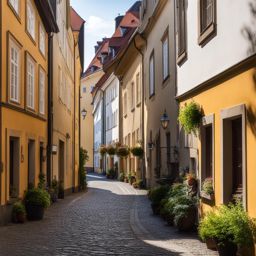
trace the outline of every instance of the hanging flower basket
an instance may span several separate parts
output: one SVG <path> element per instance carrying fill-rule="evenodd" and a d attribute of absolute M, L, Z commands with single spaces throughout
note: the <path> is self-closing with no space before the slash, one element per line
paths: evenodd
<path fill-rule="evenodd" d="M 203 115 L 201 107 L 196 103 L 193 101 L 192 101 L 180 109 L 178 120 L 183 128 L 187 134 L 194 132 L 192 133 L 196 134 L 198 129 L 200 126 Z"/>
<path fill-rule="evenodd" d="M 108 145 L 106 149 L 107 149 L 107 151 L 108 155 L 112 156 L 115 155 L 116 151 L 116 148 L 112 145 Z"/>
<path fill-rule="evenodd" d="M 144 151 L 142 147 L 143 146 L 137 145 L 139 146 L 135 146 L 131 148 L 131 153 L 134 155 L 132 156 L 139 157 L 141 158 L 143 155 Z"/>
<path fill-rule="evenodd" d="M 130 152 L 129 147 L 125 145 L 121 145 L 123 146 L 119 146 L 116 151 L 117 156 L 124 158 L 127 158 L 129 156 Z"/>
<path fill-rule="evenodd" d="M 101 156 L 104 156 L 107 152 L 107 147 L 105 145 L 101 145 L 99 149 L 99 154 L 100 152 Z"/>

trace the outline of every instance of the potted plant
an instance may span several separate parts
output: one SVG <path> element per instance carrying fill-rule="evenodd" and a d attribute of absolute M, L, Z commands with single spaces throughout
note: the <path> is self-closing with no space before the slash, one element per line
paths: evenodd
<path fill-rule="evenodd" d="M 120 157 L 123 158 L 127 158 L 129 156 L 130 152 L 129 147 L 125 145 L 121 145 L 123 146 L 119 146 L 116 150 L 116 154 Z"/>
<path fill-rule="evenodd" d="M 51 183 L 51 185 L 48 192 L 49 192 L 51 200 L 51 202 L 55 203 L 56 201 L 57 203 L 58 195 L 58 181 L 54 178 Z"/>
<path fill-rule="evenodd" d="M 105 145 L 101 145 L 99 148 L 99 153 L 100 153 L 102 157 L 107 153 L 107 147 Z"/>
<path fill-rule="evenodd" d="M 125 178 L 125 176 L 124 172 L 120 172 L 119 177 L 119 181 L 124 182 Z"/>
<path fill-rule="evenodd" d="M 28 220 L 40 220 L 43 218 L 45 209 L 50 206 L 50 195 L 44 190 L 39 188 L 36 188 L 26 191 L 24 199 L 25 206 Z"/>
<path fill-rule="evenodd" d="M 176 204 L 173 209 L 174 221 L 175 226 L 177 227 L 179 231 L 188 231 L 192 230 L 195 226 L 197 214 L 197 200 L 196 198 L 189 195 L 180 195 L 182 196 L 178 196 L 176 200 Z"/>
<path fill-rule="evenodd" d="M 196 136 L 197 131 L 200 126 L 203 115 L 201 108 L 198 104 L 193 101 L 187 104 L 181 109 L 180 110 L 178 119 L 182 127 L 184 128 L 185 132 L 189 134 L 193 132 Z"/>
<path fill-rule="evenodd" d="M 106 149 L 109 156 L 114 156 L 116 152 L 116 148 L 112 145 L 110 145 L 112 144 L 108 145 Z"/>
<path fill-rule="evenodd" d="M 129 182 L 128 176 L 126 174 L 124 177 L 124 182 L 127 183 Z"/>
<path fill-rule="evenodd" d="M 243 248 L 247 249 L 246 250 L 245 254 L 241 254 L 248 256 L 248 248 L 252 248 L 254 244 L 255 236 L 255 224 L 253 219 L 251 219 L 245 211 L 240 203 L 236 204 L 237 205 L 231 204 L 227 206 L 223 205 L 208 213 L 206 215 L 201 221 L 199 225 L 199 236 L 205 241 L 210 238 L 216 242 L 218 251 L 220 256 L 236 256 L 238 246 L 243 253 Z"/>
<path fill-rule="evenodd" d="M 191 172 L 192 173 L 188 173 L 186 176 L 186 180 L 188 185 L 191 186 L 195 186 L 197 184 L 197 180 L 195 174 Z"/>
<path fill-rule="evenodd" d="M 166 198 L 167 195 L 170 189 L 171 188 L 167 185 L 163 186 L 160 186 L 149 190 L 148 195 L 149 198 L 151 202 L 151 207 L 154 214 L 156 215 L 160 214 L 160 208 L 161 200 L 165 198 Z"/>
<path fill-rule="evenodd" d="M 17 223 L 23 223 L 25 222 L 26 214 L 26 210 L 24 204 L 22 202 L 18 201 L 19 202 L 15 202 L 12 209 L 12 217 L 14 222 Z"/>
<path fill-rule="evenodd" d="M 201 197 L 205 198 L 209 200 L 213 200 L 214 199 L 214 195 L 213 182 L 212 178 L 206 178 L 203 182 L 202 186 Z"/>
<path fill-rule="evenodd" d="M 136 183 L 136 176 L 134 172 L 132 172 L 132 173 L 128 175 L 128 179 L 131 186 L 135 181 Z"/>
<path fill-rule="evenodd" d="M 114 179 L 116 177 L 116 173 L 114 169 L 109 169 L 108 171 L 107 169 L 106 175 L 108 179 Z"/>
<path fill-rule="evenodd" d="M 133 156 L 141 158 L 142 157 L 144 152 L 143 147 L 139 144 L 137 144 L 137 145 L 131 148 L 131 152 L 133 155 Z"/>

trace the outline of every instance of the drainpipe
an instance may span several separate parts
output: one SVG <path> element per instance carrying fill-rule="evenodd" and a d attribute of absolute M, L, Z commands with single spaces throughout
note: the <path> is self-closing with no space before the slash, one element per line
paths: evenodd
<path fill-rule="evenodd" d="M 2 123 L 3 125 L 2 118 L 2 107 L 0 104 L 0 204 L 1 206 L 2 198 L 2 176 L 3 170 L 2 153 Z M 0 101 L 2 104 L 2 61 L 0 61 L 0 86 L 1 84 L 0 91 Z M 2 40 L 0 40 L 0 60 L 2 60 Z M 2 24 L 2 8 L 0 8 L 0 24 Z M 0 26 L 0 33 L 2 36 L 2 26 Z"/>
<path fill-rule="evenodd" d="M 47 130 L 48 134 L 47 142 L 48 140 L 47 147 L 47 183 L 49 187 L 51 185 L 52 175 L 52 149 L 53 129 L 53 33 L 48 33 L 48 132 Z"/>

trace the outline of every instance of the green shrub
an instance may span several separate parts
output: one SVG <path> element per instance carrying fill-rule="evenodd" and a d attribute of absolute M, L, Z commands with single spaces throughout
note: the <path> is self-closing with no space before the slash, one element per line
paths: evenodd
<path fill-rule="evenodd" d="M 107 178 L 112 179 L 116 178 L 116 171 L 114 169 L 111 169 L 107 170 L 106 174 Z"/>
<path fill-rule="evenodd" d="M 33 205 L 40 206 L 44 208 L 46 208 L 50 206 L 50 195 L 44 190 L 39 188 L 35 188 L 27 191 L 25 193 L 24 201 L 25 205 Z"/>
<path fill-rule="evenodd" d="M 241 246 L 252 246 L 254 242 L 255 238 L 255 221 L 251 218 L 247 214 L 240 203 L 236 204 L 231 204 L 227 206 L 223 205 L 208 213 L 206 215 L 201 221 L 199 225 L 199 235 L 203 241 L 210 238 L 216 240 L 218 244 L 222 244 L 227 241 L 234 243 Z"/>
<path fill-rule="evenodd" d="M 86 172 L 85 165 L 88 160 L 89 160 L 88 151 L 82 148 L 80 148 L 79 161 L 79 186 L 80 190 L 85 190 L 87 186 L 86 176 Z"/>
<path fill-rule="evenodd" d="M 212 178 L 206 178 L 203 183 L 202 186 L 202 191 L 207 194 L 210 195 L 214 194 L 213 183 Z"/>
<path fill-rule="evenodd" d="M 180 123 L 184 129 L 186 133 L 191 133 L 192 131 L 195 135 L 201 123 L 202 115 L 203 117 L 202 111 L 199 105 L 193 101 L 183 107 L 180 111 L 178 119 Z"/>
<path fill-rule="evenodd" d="M 161 186 L 154 188 L 149 191 L 148 196 L 152 203 L 155 204 L 160 205 L 161 200 L 165 198 L 166 198 L 167 195 L 170 189 L 170 186 L 166 185 L 165 186 Z"/>
<path fill-rule="evenodd" d="M 45 189 L 46 185 L 46 183 L 45 174 L 41 173 L 39 175 L 39 179 L 38 188 Z"/>
<path fill-rule="evenodd" d="M 12 209 L 12 213 L 13 215 L 20 214 L 26 214 L 26 212 L 24 204 L 22 202 L 18 201 L 19 202 L 15 202 Z"/>
<path fill-rule="evenodd" d="M 124 172 L 120 172 L 119 177 L 119 181 L 124 182 L 125 176 Z"/>

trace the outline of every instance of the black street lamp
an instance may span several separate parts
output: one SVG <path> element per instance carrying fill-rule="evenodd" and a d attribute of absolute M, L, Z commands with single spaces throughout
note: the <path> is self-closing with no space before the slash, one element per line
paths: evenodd
<path fill-rule="evenodd" d="M 84 108 L 81 110 L 81 114 L 83 118 L 83 120 L 84 120 L 87 114 L 87 112 Z"/>
<path fill-rule="evenodd" d="M 170 120 L 167 114 L 166 110 L 165 109 L 164 113 L 161 118 L 160 121 L 163 128 L 164 129 L 166 129 L 168 126 Z"/>

